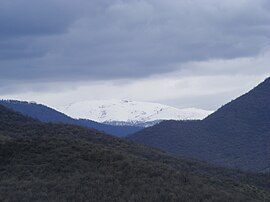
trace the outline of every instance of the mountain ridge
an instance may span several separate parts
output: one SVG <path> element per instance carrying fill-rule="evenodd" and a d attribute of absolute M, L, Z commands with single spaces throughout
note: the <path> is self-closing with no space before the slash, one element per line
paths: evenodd
<path fill-rule="evenodd" d="M 132 201 L 136 202 L 143 201 L 155 202 L 172 201 L 218 201 L 222 202 L 229 201 L 242 201 L 253 202 L 270 200 L 270 193 L 269 176 L 261 174 L 255 174 L 209 166 L 205 163 L 171 155 L 165 152 L 140 145 L 135 144 L 128 141 L 107 135 L 95 130 L 73 125 L 61 124 L 47 124 L 23 115 L 0 105 L 0 201 L 86 201 L 90 200 L 102 202 L 113 201 Z"/>
<path fill-rule="evenodd" d="M 136 142 L 156 147 L 178 154 L 186 155 L 186 156 L 204 160 L 219 165 L 249 170 L 265 172 L 269 171 L 270 161 L 270 109 L 270 80 L 268 77 L 266 80 L 247 93 L 223 106 L 215 112 L 207 117 L 203 120 L 194 122 L 195 121 L 180 122 L 182 121 L 165 121 L 157 125 L 138 132 L 128 137 L 130 139 Z"/>
<path fill-rule="evenodd" d="M 51 122 L 54 123 L 62 123 L 71 124 L 88 127 L 89 128 L 94 128 L 98 130 L 103 131 L 109 134 L 122 137 L 135 132 L 143 128 L 142 127 L 124 126 L 115 126 L 107 124 L 99 123 L 91 120 L 83 119 L 76 119 L 72 118 L 65 114 L 47 106 L 33 102 L 20 101 L 16 100 L 0 100 L 0 104 L 1 104 L 9 108 L 19 112 L 23 114 L 47 123 Z"/>
<path fill-rule="evenodd" d="M 66 114 L 76 118 L 85 118 L 93 120 L 100 122 L 111 124 L 126 125 L 143 125 L 143 123 L 148 123 L 145 125 L 150 126 L 152 121 L 152 123 L 159 122 L 162 120 L 180 120 L 201 119 L 209 115 L 213 111 L 201 110 L 203 109 L 190 108 L 180 109 L 173 107 L 156 103 L 146 102 L 142 102 L 126 100 L 117 100 L 100 100 L 84 101 L 72 103 L 65 107 L 59 110 Z"/>

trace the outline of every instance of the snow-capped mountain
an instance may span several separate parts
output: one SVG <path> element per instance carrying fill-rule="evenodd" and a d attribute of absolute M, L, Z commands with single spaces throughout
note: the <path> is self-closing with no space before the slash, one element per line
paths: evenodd
<path fill-rule="evenodd" d="M 125 100 L 93 100 L 91 101 L 84 101 L 72 103 L 60 110 L 64 113 L 72 117 L 77 118 L 94 120 L 95 121 L 115 125 L 133 125 L 148 126 L 153 125 L 158 122 L 162 120 L 187 120 L 202 119 L 209 115 L 209 114 L 213 112 L 195 108 L 190 108 L 180 109 L 156 103 L 145 102 L 141 102 Z"/>

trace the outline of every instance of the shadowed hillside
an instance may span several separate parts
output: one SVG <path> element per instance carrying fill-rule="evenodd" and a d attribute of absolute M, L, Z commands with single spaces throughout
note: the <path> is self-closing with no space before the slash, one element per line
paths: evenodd
<path fill-rule="evenodd" d="M 161 151 L 142 146 L 101 133 L 97 131 L 81 127 L 61 124 L 45 124 L 24 116 L 0 106 L 0 201 L 90 201 L 142 201 L 265 201 L 270 199 L 270 179 L 268 175 L 246 173 L 209 166 L 204 163 L 169 155 Z"/>
<path fill-rule="evenodd" d="M 156 126 L 151 127 L 134 134 L 129 137 L 133 141 L 160 148 L 175 153 L 208 161 L 216 164 L 233 168 L 239 168 L 247 170 L 251 170 L 264 172 L 270 170 L 270 79 L 267 79 L 261 84 L 246 94 L 222 107 L 205 119 L 201 121 L 165 121 Z"/>

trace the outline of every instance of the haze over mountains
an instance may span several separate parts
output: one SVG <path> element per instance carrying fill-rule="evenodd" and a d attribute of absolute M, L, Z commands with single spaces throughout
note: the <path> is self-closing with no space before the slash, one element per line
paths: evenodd
<path fill-rule="evenodd" d="M 123 125 L 142 126 L 146 126 L 153 125 L 158 122 L 162 120 L 193 120 L 202 119 L 209 115 L 212 111 L 205 110 L 193 108 L 180 109 L 164 105 L 158 103 L 142 102 L 126 100 L 97 100 L 77 102 L 73 103 L 59 110 L 68 115 L 72 117 L 79 118 L 89 119 L 94 121 L 106 123 L 114 125 Z"/>
<path fill-rule="evenodd" d="M 270 77 L 262 83 L 246 94 L 225 105 L 202 121 L 165 121 L 155 126 L 145 129 L 128 137 L 133 141 L 160 148 L 174 153 L 205 160 L 209 162 L 228 167 L 264 172 L 270 171 Z"/>

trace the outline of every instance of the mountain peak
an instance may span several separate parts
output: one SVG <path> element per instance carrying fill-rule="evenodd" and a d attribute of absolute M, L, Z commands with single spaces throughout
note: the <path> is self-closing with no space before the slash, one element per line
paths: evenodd
<path fill-rule="evenodd" d="M 270 88 L 270 77 L 269 77 L 266 79 L 256 87 L 253 89 L 261 88 L 265 90 L 269 90 Z"/>
<path fill-rule="evenodd" d="M 112 100 L 98 100 L 84 101 L 73 103 L 65 107 L 61 111 L 75 118 L 82 118 L 94 120 L 98 122 L 127 122 L 134 123 L 151 122 L 159 120 L 172 120 L 170 119 L 179 120 L 203 119 L 212 112 L 200 109 L 190 108 L 180 109 L 173 107 L 157 103 L 136 101 L 129 100 L 125 99 L 119 100 L 114 99 Z"/>

